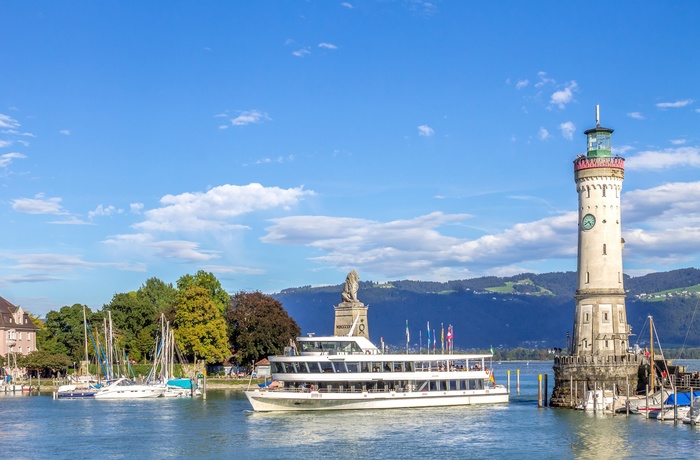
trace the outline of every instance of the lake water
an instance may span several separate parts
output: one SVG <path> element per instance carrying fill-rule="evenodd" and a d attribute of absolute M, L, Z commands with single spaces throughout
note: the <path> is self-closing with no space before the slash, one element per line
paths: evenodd
<path fill-rule="evenodd" d="M 591 414 L 579 411 L 537 407 L 537 373 L 548 373 L 550 393 L 554 382 L 550 363 L 505 363 L 495 366 L 498 383 L 505 383 L 506 370 L 512 370 L 511 387 L 513 393 L 510 404 L 444 408 L 292 413 L 251 413 L 242 392 L 230 390 L 208 390 L 207 399 L 163 399 L 123 401 L 87 400 L 53 400 L 49 394 L 34 396 L 0 395 L 0 456 L 10 459 L 64 458 L 68 459 L 177 458 L 343 459 L 522 458 L 554 459 L 569 458 L 695 458 L 700 450 L 700 427 L 648 420 L 641 416 Z M 515 395 L 515 369 L 521 370 L 521 396 Z M 700 370 L 700 361 L 685 361 L 691 370 Z"/>

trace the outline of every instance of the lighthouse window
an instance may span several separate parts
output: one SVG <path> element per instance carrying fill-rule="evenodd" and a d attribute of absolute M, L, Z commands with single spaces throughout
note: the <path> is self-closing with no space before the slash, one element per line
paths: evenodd
<path fill-rule="evenodd" d="M 605 197 L 606 195 L 606 188 L 607 188 L 604 184 L 602 191 L 602 196 Z"/>
<path fill-rule="evenodd" d="M 604 320 L 605 322 L 609 321 L 608 313 L 606 311 L 604 314 Z"/>
<path fill-rule="evenodd" d="M 605 340 L 605 348 L 608 348 L 609 346 L 608 340 Z"/>
<path fill-rule="evenodd" d="M 589 272 L 586 272 L 585 279 L 585 283 L 588 284 L 589 282 Z"/>
<path fill-rule="evenodd" d="M 587 186 L 586 185 L 587 198 L 590 198 L 590 188 Z"/>
<path fill-rule="evenodd" d="M 606 244 L 603 244 L 603 255 L 606 255 L 607 254 L 606 249 Z"/>

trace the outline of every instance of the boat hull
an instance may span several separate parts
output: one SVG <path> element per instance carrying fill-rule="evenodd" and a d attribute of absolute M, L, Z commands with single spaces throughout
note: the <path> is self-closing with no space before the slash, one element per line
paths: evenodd
<path fill-rule="evenodd" d="M 60 391 L 55 394 L 58 399 L 93 399 L 98 390 L 71 390 L 69 391 Z"/>
<path fill-rule="evenodd" d="M 481 404 L 508 403 L 509 396 L 506 388 L 497 387 L 492 389 L 473 391 L 406 392 L 356 393 L 331 393 L 254 390 L 244 392 L 255 412 L 288 411 L 339 410 L 359 410 L 436 407 Z"/>
<path fill-rule="evenodd" d="M 155 398 L 162 397 L 166 390 L 166 385 L 146 385 L 134 384 L 123 378 L 99 390 L 94 396 L 95 399 L 132 399 Z"/>

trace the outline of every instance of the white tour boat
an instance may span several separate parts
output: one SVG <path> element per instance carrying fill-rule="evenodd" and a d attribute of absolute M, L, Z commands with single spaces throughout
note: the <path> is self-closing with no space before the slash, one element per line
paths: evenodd
<path fill-rule="evenodd" d="M 94 399 L 123 399 L 146 398 L 154 398 L 163 396 L 167 388 L 165 384 L 157 385 L 148 385 L 138 384 L 126 378 L 118 378 L 102 388 L 94 394 Z"/>
<path fill-rule="evenodd" d="M 336 336 L 314 337 L 298 337 L 296 346 L 283 356 L 270 356 L 273 383 L 266 387 L 246 391 L 245 394 L 254 411 L 286 411 L 431 407 L 509 402 L 509 395 L 505 386 L 497 385 L 490 369 L 492 354 L 384 354 L 366 338 L 361 336 Z"/>

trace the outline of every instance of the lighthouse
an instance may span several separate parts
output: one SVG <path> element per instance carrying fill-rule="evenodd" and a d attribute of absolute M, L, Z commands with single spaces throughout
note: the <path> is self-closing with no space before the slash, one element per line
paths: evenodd
<path fill-rule="evenodd" d="M 572 340 L 565 353 L 555 357 L 554 364 L 555 385 L 550 402 L 552 406 L 575 407 L 590 391 L 607 390 L 622 395 L 627 391 L 636 392 L 641 357 L 629 351 L 630 328 L 627 322 L 622 259 L 624 243 L 621 224 L 621 194 L 624 177 L 624 158 L 612 154 L 612 129 L 600 126 L 600 106 L 596 106 L 596 127 L 584 131 L 587 141 L 586 153 L 577 156 L 573 162 L 578 205 L 578 233 L 577 282 Z"/>
<path fill-rule="evenodd" d="M 629 328 L 627 322 L 623 281 L 622 254 L 624 243 L 621 226 L 620 198 L 624 176 L 624 158 L 612 155 L 611 140 L 613 129 L 600 127 L 599 106 L 596 106 L 596 126 L 583 132 L 587 137 L 587 152 L 574 160 L 574 175 L 578 197 L 578 254 L 576 304 L 571 353 L 576 356 L 615 356 L 624 354 L 628 347 Z"/>

